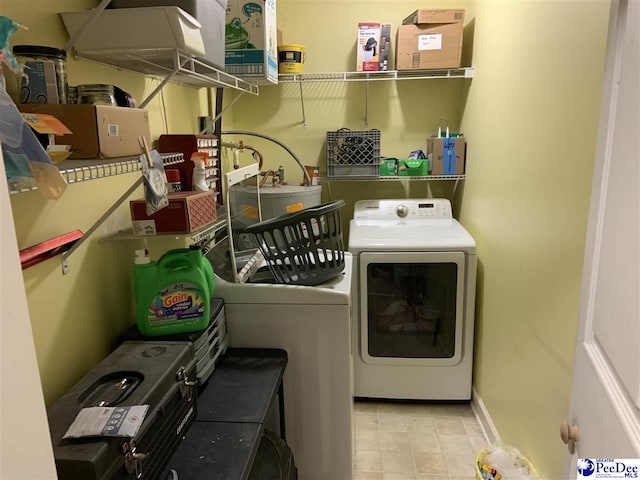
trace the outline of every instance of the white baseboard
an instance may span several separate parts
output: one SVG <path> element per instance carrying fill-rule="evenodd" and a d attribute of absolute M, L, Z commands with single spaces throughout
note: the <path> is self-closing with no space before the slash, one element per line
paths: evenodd
<path fill-rule="evenodd" d="M 500 441 L 500 436 L 493 422 L 485 405 L 475 389 L 473 389 L 472 394 L 471 406 L 489 443 L 493 444 Z"/>

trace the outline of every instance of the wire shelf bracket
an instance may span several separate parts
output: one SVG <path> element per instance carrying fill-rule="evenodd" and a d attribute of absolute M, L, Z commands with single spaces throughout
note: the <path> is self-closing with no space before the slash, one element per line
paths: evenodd
<path fill-rule="evenodd" d="M 117 199 L 114 203 L 86 232 L 70 249 L 63 253 L 61 261 L 63 274 L 68 274 L 70 269 L 68 262 L 69 257 L 99 228 L 116 209 L 142 184 L 143 179 L 142 174 L 127 191 Z M 167 165 L 178 163 L 175 158 L 178 157 L 183 161 L 183 154 L 171 154 L 167 155 L 161 154 L 163 157 L 163 163 Z M 140 166 L 138 162 L 138 170 Z"/>

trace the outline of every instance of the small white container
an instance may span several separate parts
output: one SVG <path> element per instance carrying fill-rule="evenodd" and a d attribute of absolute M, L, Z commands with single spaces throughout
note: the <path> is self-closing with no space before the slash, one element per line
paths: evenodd
<path fill-rule="evenodd" d="M 202 56 L 206 53 L 201 33 L 201 24 L 193 17 L 179 7 L 171 6 L 169 7 L 150 7 L 104 10 L 76 41 L 75 48 L 80 55 L 111 54 L 118 52 L 149 50 L 178 50 L 187 55 Z M 82 26 L 92 12 L 88 11 L 59 13 L 70 36 Z"/>

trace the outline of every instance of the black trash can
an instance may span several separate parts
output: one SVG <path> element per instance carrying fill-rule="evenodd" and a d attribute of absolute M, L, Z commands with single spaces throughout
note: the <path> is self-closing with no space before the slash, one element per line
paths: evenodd
<path fill-rule="evenodd" d="M 297 480 L 298 476 L 292 452 L 286 443 L 278 435 L 266 430 L 262 438 L 249 476 L 249 480 Z"/>

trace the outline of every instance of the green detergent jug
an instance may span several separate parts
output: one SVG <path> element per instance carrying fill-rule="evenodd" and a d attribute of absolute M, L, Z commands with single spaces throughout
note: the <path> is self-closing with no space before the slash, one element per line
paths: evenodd
<path fill-rule="evenodd" d="M 199 245 L 188 248 L 167 251 L 157 262 L 150 261 L 146 250 L 137 250 L 134 268 L 134 290 L 136 302 L 136 322 L 141 333 L 146 336 L 157 336 L 198 331 L 206 328 L 210 320 L 209 303 L 214 290 L 214 277 L 212 265 L 203 255 Z"/>

